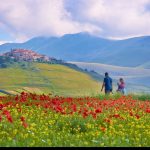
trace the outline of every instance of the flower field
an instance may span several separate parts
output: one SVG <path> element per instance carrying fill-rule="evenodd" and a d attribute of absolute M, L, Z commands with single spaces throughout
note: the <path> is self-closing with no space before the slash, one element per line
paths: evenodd
<path fill-rule="evenodd" d="M 13 96 L 0 96 L 0 146 L 30 147 L 35 146 L 40 146 L 44 147 L 49 146 L 93 146 L 97 147 L 114 146 L 131 146 L 146 147 L 150 146 L 150 100 L 141 101 L 134 99 L 130 96 L 122 96 L 118 98 L 113 98 L 100 100 L 100 98 L 88 97 L 82 97 L 78 98 L 53 96 L 49 95 L 38 95 L 30 93 L 26 93 L 22 92 L 21 95 Z"/>

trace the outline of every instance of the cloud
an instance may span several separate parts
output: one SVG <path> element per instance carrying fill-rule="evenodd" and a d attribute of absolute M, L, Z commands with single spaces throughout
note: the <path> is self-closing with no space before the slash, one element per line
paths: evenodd
<path fill-rule="evenodd" d="M 77 13 L 79 17 L 75 17 L 80 20 L 81 19 L 87 22 L 93 23 L 102 28 L 103 33 L 101 33 L 102 36 L 107 37 L 115 37 L 113 38 L 120 37 L 127 37 L 145 35 L 149 35 L 150 33 L 150 19 L 147 18 L 150 18 L 150 0 L 80 0 L 83 2 L 77 7 L 81 10 L 79 11 L 73 12 L 74 14 Z"/>
<path fill-rule="evenodd" d="M 0 45 L 7 43 L 12 43 L 14 41 L 0 41 Z"/>
<path fill-rule="evenodd" d="M 99 32 L 101 31 L 100 27 L 90 23 L 91 22 L 86 23 L 82 23 L 74 21 L 71 16 L 70 12 L 66 11 L 64 7 L 65 2 L 64 1 L 64 0 L 15 0 L 4 0 L 6 1 L 0 0 L 1 5 L 0 6 L 0 22 L 4 23 L 8 30 L 9 29 L 14 35 L 14 36 L 21 40 L 23 40 L 30 37 L 41 35 L 54 35 L 59 36 L 68 33 L 75 33 L 85 31 L 93 33 L 95 32 Z"/>
<path fill-rule="evenodd" d="M 135 36 L 146 35 L 150 35 L 150 0 L 4 0 L 0 0 L 0 25 L 3 25 L 5 30 L 16 38 L 16 40 L 23 41 L 29 38 L 36 36 L 60 36 L 64 34 L 81 32 L 85 31 L 95 35 L 104 37 L 109 38 L 122 38 Z"/>

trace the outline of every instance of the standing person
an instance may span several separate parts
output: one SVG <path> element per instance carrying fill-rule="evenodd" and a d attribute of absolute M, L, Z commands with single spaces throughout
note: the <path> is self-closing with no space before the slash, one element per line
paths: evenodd
<path fill-rule="evenodd" d="M 108 73 L 106 71 L 105 76 L 102 87 L 101 91 L 103 91 L 104 86 L 105 88 L 105 94 L 110 94 L 111 91 L 112 93 L 112 79 L 110 78 Z"/>
<path fill-rule="evenodd" d="M 125 83 L 122 77 L 121 79 L 120 77 L 119 82 L 118 84 L 117 82 L 118 87 L 117 92 L 119 92 L 124 95 L 126 95 Z"/>

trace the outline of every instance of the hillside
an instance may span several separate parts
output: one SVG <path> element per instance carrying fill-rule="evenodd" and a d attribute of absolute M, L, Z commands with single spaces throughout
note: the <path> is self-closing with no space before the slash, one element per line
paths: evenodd
<path fill-rule="evenodd" d="M 140 68 L 150 69 L 150 61 L 147 62 L 137 67 Z"/>
<path fill-rule="evenodd" d="M 129 92 L 148 92 L 149 94 L 150 90 L 150 84 L 149 86 L 150 80 L 150 69 L 145 69 L 141 67 L 134 68 L 130 67 L 122 67 L 111 65 L 102 64 L 98 63 L 94 63 L 76 62 L 69 62 L 75 64 L 80 67 L 80 68 L 89 70 L 93 70 L 102 75 L 105 73 L 103 72 L 109 72 L 110 76 L 114 79 L 117 80 L 121 77 L 123 77 L 125 80 L 127 84 L 128 93 Z"/>
<path fill-rule="evenodd" d="M 54 57 L 58 59 L 62 59 L 66 61 L 74 61 L 91 62 L 95 62 L 99 63 L 116 65 L 121 66 L 136 67 L 146 63 L 149 62 L 150 58 L 150 36 L 141 37 L 137 37 L 124 40 L 110 40 L 92 36 L 86 33 L 79 33 L 77 34 L 68 34 L 61 37 L 37 37 L 23 43 L 10 43 L 4 44 L 0 46 L 0 52 L 8 51 L 12 48 L 20 48 L 33 49 L 37 52 Z"/>
<path fill-rule="evenodd" d="M 0 92 L 6 92 L 14 94 L 20 93 L 20 92 L 25 90 L 26 91 L 40 93 L 51 93 L 55 95 L 72 96 L 79 96 L 95 94 L 99 91 L 99 83 L 96 81 L 89 75 L 85 73 L 75 70 L 63 65 L 55 64 L 37 63 L 33 62 L 35 63 L 26 63 L 26 67 L 23 66 L 18 64 L 5 68 L 0 68 L 0 76 L 1 80 L 0 85 Z"/>

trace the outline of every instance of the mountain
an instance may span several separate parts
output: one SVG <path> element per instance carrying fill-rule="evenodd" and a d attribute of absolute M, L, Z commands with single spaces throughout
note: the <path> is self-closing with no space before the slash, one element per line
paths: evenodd
<path fill-rule="evenodd" d="M 54 57 L 58 59 L 62 59 L 68 61 L 73 61 L 92 62 L 122 66 L 136 67 L 146 63 L 149 62 L 150 58 L 150 36 L 137 37 L 123 40 L 111 40 L 93 36 L 88 34 L 89 33 L 78 33 L 76 34 L 68 34 L 61 37 L 37 37 L 23 43 L 7 43 L 0 46 L 0 53 L 8 51 L 12 48 L 19 48 L 32 49 L 39 53 Z"/>

